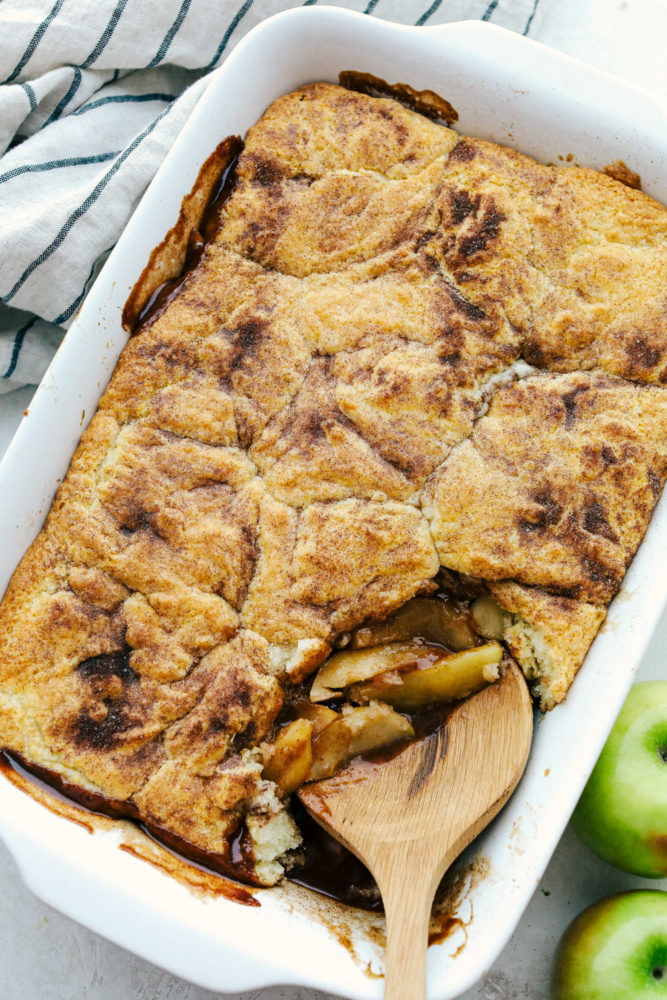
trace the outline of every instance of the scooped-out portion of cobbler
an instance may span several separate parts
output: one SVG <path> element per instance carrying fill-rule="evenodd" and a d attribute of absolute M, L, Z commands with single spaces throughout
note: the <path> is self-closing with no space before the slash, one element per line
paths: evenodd
<path fill-rule="evenodd" d="M 273 884 L 301 840 L 288 800 L 301 783 L 330 775 L 351 756 L 412 739 L 422 713 L 494 681 L 509 654 L 520 664 L 543 711 L 563 700 L 643 535 L 667 475 L 667 210 L 641 193 L 591 169 L 546 167 L 508 148 L 464 136 L 387 100 L 319 82 L 278 99 L 250 131 L 190 265 L 141 319 L 87 428 L 41 532 L 14 574 L 0 609 L 0 748 L 64 788 L 87 793 L 114 814 L 132 816 L 191 856 L 260 884 Z"/>

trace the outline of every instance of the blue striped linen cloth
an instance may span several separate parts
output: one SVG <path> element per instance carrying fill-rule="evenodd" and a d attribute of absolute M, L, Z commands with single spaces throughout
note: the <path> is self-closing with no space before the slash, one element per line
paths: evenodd
<path fill-rule="evenodd" d="M 168 0 L 158 3 L 144 0 L 0 0 L 0 219 L 0 393 L 40 382 L 54 351 L 146 187 L 186 121 L 205 86 L 205 74 L 219 65 L 248 30 L 271 14 L 300 4 L 270 0 Z M 333 0 L 333 4 L 401 23 L 427 25 L 469 18 L 491 21 L 527 35 L 540 0 Z M 305 0 L 304 6 L 314 6 L 319 0 Z"/>

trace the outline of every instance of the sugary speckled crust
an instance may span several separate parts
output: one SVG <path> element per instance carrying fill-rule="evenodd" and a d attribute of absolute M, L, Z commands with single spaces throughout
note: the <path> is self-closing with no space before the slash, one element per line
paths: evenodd
<path fill-rule="evenodd" d="M 524 356 L 532 363 L 559 371 L 599 368 L 611 374 L 641 382 L 667 383 L 667 213 L 658 203 L 596 171 L 576 168 L 555 172 L 555 180 L 534 228 L 542 267 L 548 275 L 550 286 L 536 306 L 532 330 L 525 341 Z M 566 218 L 572 236 L 556 254 L 560 236 L 553 220 Z"/>
<path fill-rule="evenodd" d="M 607 603 L 618 589 L 627 566 L 643 536 L 667 472 L 667 394 L 661 389 L 588 373 L 566 375 L 539 374 L 496 391 L 488 413 L 478 421 L 471 436 L 458 446 L 435 475 L 425 503 L 441 563 L 449 568 L 486 579 L 514 579 L 584 601 Z"/>
<path fill-rule="evenodd" d="M 132 337 L 79 447 L 42 532 L 16 571 L 0 609 L 0 744 L 80 787 L 126 806 L 130 814 L 225 861 L 230 836 L 246 816 L 249 832 L 286 815 L 263 771 L 258 747 L 270 731 L 287 688 L 326 658 L 336 637 L 368 619 L 384 617 L 426 586 L 441 565 L 479 577 L 512 618 L 506 637 L 547 708 L 563 697 L 648 522 L 667 473 L 665 377 L 666 211 L 648 198 L 590 170 L 556 170 L 492 143 L 463 138 L 397 104 L 314 83 L 276 101 L 249 133 L 237 166 L 237 186 L 219 215 L 219 231 L 163 310 Z M 273 882 L 281 870 L 258 856 L 257 879 Z M 293 826 L 282 824 L 281 851 L 297 843 Z M 545 371 L 527 378 L 524 358 Z"/>
<path fill-rule="evenodd" d="M 563 700 L 581 663 L 605 616 L 605 607 L 552 594 L 534 587 L 525 587 L 513 581 L 487 582 L 486 589 L 495 602 L 513 617 L 504 630 L 504 639 L 513 656 L 522 668 L 543 711 L 550 709 Z"/>
<path fill-rule="evenodd" d="M 243 624 L 279 646 L 305 639 L 328 640 L 360 623 L 370 615 L 385 616 L 409 599 L 437 572 L 438 561 L 426 521 L 414 507 L 393 502 L 381 503 L 353 498 L 332 503 L 315 503 L 300 512 L 267 495 L 262 507 L 258 536 L 260 554 L 255 574 L 241 616 Z"/>
<path fill-rule="evenodd" d="M 435 160 L 446 157 L 458 142 L 458 134 L 408 110 L 394 100 L 375 99 L 329 84 L 318 82 L 301 88 L 276 100 L 248 134 L 239 172 L 241 181 L 268 186 L 287 178 L 303 177 L 313 179 L 336 170 L 356 172 L 367 171 L 399 179 L 418 173 Z"/>
<path fill-rule="evenodd" d="M 509 149 L 481 140 L 465 138 L 455 147 L 446 164 L 443 183 L 436 199 L 441 222 L 425 245 L 425 251 L 448 270 L 469 298 L 489 311 L 495 304 L 523 336 L 523 354 L 528 362 L 557 371 L 597 368 L 638 382 L 667 382 L 667 212 L 660 204 L 598 172 L 582 168 L 562 169 L 547 167 Z"/>
<path fill-rule="evenodd" d="M 427 267 L 418 252 L 407 258 L 399 254 L 381 255 L 368 264 L 358 265 L 326 277 L 312 275 L 301 282 L 305 292 L 297 307 L 300 328 L 318 354 L 332 360 L 315 359 L 304 387 L 305 403 L 322 407 L 323 418 L 310 424 L 326 430 L 328 442 L 310 436 L 311 460 L 317 461 L 322 447 L 359 448 L 358 438 L 374 451 L 374 472 L 370 462 L 357 462 L 359 485 L 365 475 L 388 497 L 413 501 L 431 473 L 455 445 L 469 434 L 489 379 L 508 368 L 519 357 L 520 343 L 508 324 L 470 304 L 442 274 Z M 291 438 L 296 431 L 287 411 L 277 419 L 290 428 Z M 299 489 L 308 490 L 313 477 L 308 476 Z M 270 424 L 264 437 L 274 436 L 276 428 Z M 317 403 L 311 390 L 312 381 L 318 385 Z M 284 439 L 271 447 L 286 448 Z M 297 412 L 301 409 L 302 398 L 296 398 Z M 317 474 L 318 486 L 327 477 Z"/>
<path fill-rule="evenodd" d="M 412 245 L 426 229 L 434 209 L 434 200 L 442 180 L 442 164 L 436 161 L 419 173 L 392 181 L 374 173 L 333 171 L 313 180 L 289 179 L 268 187 L 255 183 L 239 187 L 226 207 L 218 240 L 268 268 L 298 277 L 341 270 L 355 263 L 369 260 L 402 244 Z"/>
<path fill-rule="evenodd" d="M 358 115 L 366 98 L 323 85 L 311 85 L 275 103 L 252 135 L 240 160 L 240 189 L 227 207 L 218 239 L 267 267 L 296 276 L 340 270 L 399 246 L 414 247 L 448 276 L 473 304 L 506 321 L 523 337 L 525 360 L 558 372 L 596 368 L 634 381 L 667 382 L 667 220 L 663 206 L 599 172 L 581 168 L 561 169 L 544 166 L 512 150 L 478 139 L 453 140 L 454 134 L 386 101 L 376 101 L 371 116 Z M 346 124 L 354 137 L 349 147 L 337 148 Z M 414 155 L 414 145 L 422 143 L 422 155 Z"/>

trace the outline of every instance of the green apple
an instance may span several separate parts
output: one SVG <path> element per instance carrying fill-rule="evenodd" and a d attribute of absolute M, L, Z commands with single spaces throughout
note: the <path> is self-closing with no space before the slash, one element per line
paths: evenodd
<path fill-rule="evenodd" d="M 667 873 L 667 681 L 648 681 L 635 684 L 631 690 L 576 808 L 573 819 L 575 829 L 592 850 L 614 866 L 628 872 L 646 877 L 665 877 Z"/>
<path fill-rule="evenodd" d="M 657 890 L 646 890 L 620 893 L 598 901 L 578 916 L 565 931 L 555 955 L 552 983 L 552 1000 L 639 1000 L 665 1000 L 667 996 L 667 893 Z"/>

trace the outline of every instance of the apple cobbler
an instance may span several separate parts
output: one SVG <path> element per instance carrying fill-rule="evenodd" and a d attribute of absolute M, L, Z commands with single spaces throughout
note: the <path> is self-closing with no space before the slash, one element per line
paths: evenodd
<path fill-rule="evenodd" d="M 277 100 L 250 131 L 212 207 L 184 274 L 161 289 L 145 286 L 139 321 L 75 454 L 40 535 L 16 570 L 0 610 L 0 748 L 70 793 L 84 792 L 105 811 L 136 818 L 157 835 L 217 868 L 271 885 L 301 840 L 287 802 L 300 783 L 330 774 L 352 755 L 410 740 L 423 713 L 494 681 L 509 654 L 520 664 L 543 710 L 563 700 L 647 526 L 667 473 L 667 211 L 647 196 L 591 169 L 547 167 L 508 148 L 460 135 L 395 103 L 326 84 L 312 84 Z"/>

